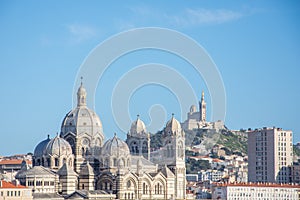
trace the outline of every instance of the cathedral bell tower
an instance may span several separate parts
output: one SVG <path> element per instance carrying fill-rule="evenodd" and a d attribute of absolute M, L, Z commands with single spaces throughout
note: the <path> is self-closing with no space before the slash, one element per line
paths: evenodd
<path fill-rule="evenodd" d="M 163 146 L 164 151 L 163 155 L 163 163 L 160 164 L 166 165 L 174 174 L 175 176 L 175 199 L 186 199 L 186 176 L 185 153 L 185 134 L 179 122 L 175 118 L 173 113 L 172 118 L 167 122 L 166 126 L 163 131 Z"/>
<path fill-rule="evenodd" d="M 200 102 L 199 100 L 199 104 L 200 120 L 201 122 L 205 122 L 206 120 L 206 103 L 204 99 L 204 91 L 202 91 L 201 100 Z"/>

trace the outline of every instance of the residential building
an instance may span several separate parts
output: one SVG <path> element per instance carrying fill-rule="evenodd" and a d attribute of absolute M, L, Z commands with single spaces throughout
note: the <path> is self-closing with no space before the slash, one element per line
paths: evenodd
<path fill-rule="evenodd" d="M 17 171 L 21 169 L 22 163 L 23 161 L 30 165 L 31 166 L 32 166 L 32 162 L 31 160 L 15 159 L 5 159 L 0 161 L 0 173 L 15 171 Z"/>
<path fill-rule="evenodd" d="M 186 178 L 187 182 L 198 182 L 198 174 L 186 174 Z"/>
<path fill-rule="evenodd" d="M 21 185 L 20 186 L 16 180 L 15 184 L 2 180 L 0 180 L 0 200 L 32 200 L 33 198 L 31 189 L 27 187 Z"/>
<path fill-rule="evenodd" d="M 284 183 L 288 183 L 292 182 L 291 168 L 293 161 L 293 139 L 292 131 L 286 130 L 279 128 L 265 128 L 252 130 L 248 132 L 248 182 L 261 182 Z"/>

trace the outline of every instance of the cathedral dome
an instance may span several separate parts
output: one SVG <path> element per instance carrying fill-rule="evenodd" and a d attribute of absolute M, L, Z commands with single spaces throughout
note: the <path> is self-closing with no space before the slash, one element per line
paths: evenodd
<path fill-rule="evenodd" d="M 197 108 L 196 105 L 192 105 L 190 108 L 190 112 L 193 113 L 197 112 Z"/>
<path fill-rule="evenodd" d="M 88 137 L 86 138 L 89 139 L 84 141 L 89 141 L 94 145 L 101 146 L 104 139 L 104 137 L 102 125 L 101 121 L 99 117 L 93 110 L 89 109 L 86 105 L 86 94 L 87 96 L 86 90 L 83 86 L 82 83 L 78 90 L 77 95 L 78 98 L 77 107 L 68 113 L 63 120 L 61 127 L 61 137 L 66 138 L 66 137 L 70 132 L 74 137 L 77 136 Z"/>
<path fill-rule="evenodd" d="M 115 135 L 113 138 L 106 141 L 102 148 L 101 155 L 104 156 L 114 156 L 118 157 L 122 156 L 126 156 L 130 155 L 130 152 L 128 146 L 125 142 L 120 139 Z"/>
<path fill-rule="evenodd" d="M 63 155 L 67 156 L 72 155 L 72 149 L 70 145 L 67 141 L 62 138 L 61 138 L 58 136 L 56 136 L 56 137 L 50 140 L 47 145 L 45 149 L 44 154 L 46 156 L 58 156 L 58 157 Z"/>
<path fill-rule="evenodd" d="M 138 114 L 137 120 L 134 121 L 131 125 L 130 134 L 133 135 L 143 135 L 147 133 L 145 125 L 143 121 L 141 120 L 140 119 Z"/>
<path fill-rule="evenodd" d="M 34 157 L 42 157 L 47 145 L 48 144 L 50 140 L 49 136 L 48 134 L 48 138 L 42 141 L 35 147 L 34 152 Z"/>
<path fill-rule="evenodd" d="M 172 114 L 172 118 L 168 121 L 166 125 L 166 129 L 170 130 L 171 132 L 175 132 L 179 131 L 180 133 L 181 129 L 181 125 L 178 120 L 175 119 L 174 114 Z"/>
<path fill-rule="evenodd" d="M 94 111 L 86 107 L 76 107 L 76 108 L 69 112 L 63 120 L 61 128 L 62 135 L 64 135 L 70 132 L 74 133 L 76 135 L 86 132 L 91 135 L 89 136 L 93 136 L 97 134 L 101 134 L 103 138 L 103 133 L 102 124 L 99 117 L 98 116 Z"/>

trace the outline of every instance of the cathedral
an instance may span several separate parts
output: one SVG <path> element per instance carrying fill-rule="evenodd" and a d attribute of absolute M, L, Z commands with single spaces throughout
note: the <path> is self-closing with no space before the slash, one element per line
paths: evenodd
<path fill-rule="evenodd" d="M 25 162 L 16 177 L 22 185 L 32 188 L 34 199 L 140 199 L 186 199 L 185 134 L 179 122 L 172 116 L 163 129 L 162 147 L 154 152 L 150 152 L 150 134 L 146 129 L 144 122 L 138 116 L 136 120 L 132 122 L 130 130 L 128 131 L 126 141 L 121 140 L 115 133 L 112 138 L 105 140 L 101 121 L 97 114 L 92 110 L 88 108 L 86 103 L 87 93 L 82 83 L 77 91 L 77 106 L 66 115 L 62 122 L 60 134 L 53 138 L 48 137 L 37 145 L 34 150 L 33 159 L 33 166 L 31 169 Z"/>
<path fill-rule="evenodd" d="M 202 92 L 201 99 L 201 101 L 199 101 L 199 111 L 197 111 L 197 107 L 196 105 L 192 105 L 190 108 L 190 112 L 187 113 L 187 120 L 186 120 L 181 124 L 182 128 L 183 129 L 187 131 L 189 130 L 200 129 L 205 129 L 216 130 L 225 129 L 225 127 L 224 122 L 220 120 L 212 122 L 207 121 L 206 116 L 207 112 L 206 103 L 204 97 L 204 92 Z"/>

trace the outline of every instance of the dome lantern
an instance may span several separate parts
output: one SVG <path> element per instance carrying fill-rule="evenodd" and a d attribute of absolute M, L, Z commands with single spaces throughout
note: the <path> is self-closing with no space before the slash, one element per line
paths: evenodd
<path fill-rule="evenodd" d="M 81 84 L 78 90 L 77 95 L 77 105 L 78 107 L 82 106 L 86 106 L 87 105 L 86 102 L 86 98 L 87 94 L 86 90 L 83 86 L 83 82 L 82 81 L 83 77 L 81 77 Z"/>

